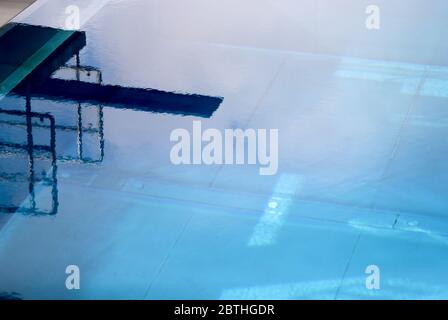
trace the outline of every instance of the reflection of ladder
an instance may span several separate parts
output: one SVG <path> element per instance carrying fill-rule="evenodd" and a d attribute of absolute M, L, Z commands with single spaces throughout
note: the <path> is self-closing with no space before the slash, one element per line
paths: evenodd
<path fill-rule="evenodd" d="M 85 163 L 99 163 L 103 161 L 104 157 L 104 133 L 103 110 L 103 105 L 98 105 L 94 106 L 97 110 L 97 115 L 98 119 L 97 124 L 98 128 L 87 128 L 83 126 L 83 110 L 85 107 L 82 103 L 78 102 L 77 105 L 77 124 L 74 126 L 61 126 L 63 125 L 56 126 L 56 130 L 76 132 L 77 134 L 77 157 L 69 156 L 67 155 L 58 157 L 59 161 L 69 162 L 73 161 Z M 67 80 L 72 80 L 69 78 L 73 78 L 77 81 L 81 81 L 92 82 L 92 77 L 94 83 L 101 84 L 102 82 L 102 75 L 100 70 L 96 68 L 80 65 L 80 59 L 78 54 L 74 56 L 75 64 L 71 65 L 68 64 L 58 69 L 56 73 L 56 77 L 61 77 Z M 84 134 L 98 134 L 99 151 L 99 155 L 97 159 L 93 159 L 84 155 Z"/>
<path fill-rule="evenodd" d="M 31 112 L 30 99 L 26 98 L 26 111 L 10 110 L 6 110 L 0 109 L 0 114 L 8 119 L 0 121 L 1 125 L 6 125 L 14 127 L 26 128 L 26 143 L 14 142 L 0 141 L 0 154 L 4 157 L 11 159 L 10 163 L 17 162 L 17 158 L 21 155 L 25 154 L 28 159 L 26 172 L 15 172 L 13 174 L 6 172 L 0 172 L 0 182 L 7 182 L 9 190 L 18 191 L 11 184 L 19 185 L 22 181 L 28 183 L 27 192 L 28 196 L 25 202 L 22 198 L 19 204 L 12 201 L 8 204 L 0 203 L 0 212 L 4 213 L 23 212 L 36 215 L 43 214 L 48 214 L 52 215 L 57 213 L 58 207 L 57 170 L 55 119 L 49 114 Z M 51 187 L 51 207 L 47 209 L 41 209 L 37 203 L 35 192 L 36 184 L 39 184 L 39 188 Z M 50 129 L 50 144 L 46 145 L 36 144 L 34 141 L 33 128 Z M 38 160 L 49 160 L 52 167 L 39 177 L 39 173 L 35 169 Z M 25 118 L 25 123 L 13 119 L 16 117 Z M 0 200 L 5 201 L 4 197 L 0 196 Z M 5 168 L 1 168 L 1 171 L 7 170 Z M 44 123 L 47 119 L 48 124 Z"/>

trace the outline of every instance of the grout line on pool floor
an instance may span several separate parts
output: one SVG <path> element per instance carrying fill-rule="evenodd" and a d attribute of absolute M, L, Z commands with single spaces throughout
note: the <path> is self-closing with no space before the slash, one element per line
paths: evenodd
<path fill-rule="evenodd" d="M 182 229 L 179 233 L 175 240 L 160 264 L 153 278 L 148 285 L 145 291 L 143 298 L 144 300 L 147 297 L 155 283 L 159 278 L 166 264 L 169 260 L 173 251 L 176 247 L 182 237 L 187 229 L 195 213 L 193 211 L 189 216 Z"/>
<path fill-rule="evenodd" d="M 337 289 L 335 295 L 334 300 L 337 300 L 341 289 L 344 283 L 344 281 L 350 266 L 354 256 L 360 240 L 362 232 L 361 234 L 361 232 L 359 233 L 354 245 L 350 256 L 345 268 L 341 279 L 340 284 Z"/>
<path fill-rule="evenodd" d="M 126 194 L 138 196 L 144 198 L 149 198 L 168 201 L 172 202 L 194 204 L 201 206 L 214 208 L 225 209 L 248 213 L 248 212 L 260 214 L 261 215 L 264 211 L 261 209 L 239 207 L 208 202 L 188 199 L 183 199 L 165 196 L 137 192 L 128 190 L 124 191 L 112 190 L 101 187 L 92 187 L 80 186 L 75 184 L 67 183 L 78 188 L 92 188 L 92 189 L 104 192 L 111 192 L 119 194 Z M 401 232 L 420 232 L 413 230 L 392 228 L 393 222 L 389 226 L 367 223 L 362 224 L 352 223 L 348 220 L 339 220 L 326 218 L 322 218 L 305 215 L 300 215 L 295 217 L 299 220 L 317 221 L 319 222 L 332 223 L 342 225 L 353 225 L 351 226 L 361 225 L 381 230 L 385 230 Z M 406 214 L 406 212 L 391 211 L 382 213 L 394 218 L 398 215 Z M 434 234 L 437 234 L 441 236 L 448 236 L 448 233 L 437 231 L 430 231 Z M 329 204 L 324 202 L 316 202 L 319 204 Z M 365 210 L 374 210 L 370 208 L 365 208 Z M 413 213 L 407 213 L 411 215 L 417 215 Z M 301 201 L 310 202 L 306 200 L 298 200 Z"/>
<path fill-rule="evenodd" d="M 338 201 L 330 199 L 310 197 L 292 196 L 287 194 L 279 193 L 279 196 L 289 197 L 296 201 L 319 204 L 322 205 L 331 205 L 343 208 L 371 211 L 389 215 L 403 214 L 404 215 L 415 215 L 424 217 L 428 217 L 440 219 L 448 219 L 448 216 L 441 214 L 430 212 L 404 210 L 395 208 L 382 207 L 378 207 L 373 208 L 367 205 Z M 262 197 L 268 199 L 272 194 L 265 192 L 267 193 L 245 190 L 241 190 L 231 191 L 225 188 L 216 186 L 210 187 L 200 183 L 189 183 L 187 184 L 168 179 L 156 178 L 156 180 L 149 178 L 148 182 L 167 186 L 192 188 L 214 192 L 225 193 L 228 195 L 240 195 L 258 198 Z M 63 182 L 69 185 L 93 188 L 107 191 L 126 192 L 134 194 L 145 195 L 152 197 L 161 198 L 159 195 L 135 191 L 109 189 L 105 187 L 91 186 L 84 186 L 68 181 Z M 191 202 L 194 202 L 215 205 L 209 202 L 193 201 L 188 199 L 184 199 L 171 197 L 166 197 L 167 199 Z M 247 208 L 229 206 L 232 208 L 243 210 L 247 210 Z"/>
<path fill-rule="evenodd" d="M 425 83 L 429 73 L 427 69 L 425 69 L 423 74 L 419 80 L 415 95 L 412 101 L 409 106 L 408 111 L 400 126 L 398 134 L 393 145 L 391 153 L 389 157 L 382 173 L 379 179 L 376 183 L 376 187 L 374 188 L 372 202 L 371 206 L 374 210 L 377 206 L 379 189 L 382 187 L 383 183 L 388 177 L 393 164 L 395 164 L 395 159 L 402 143 L 402 140 L 409 126 L 410 121 L 414 112 L 417 107 L 417 102 L 421 96 L 420 94 Z"/>
<path fill-rule="evenodd" d="M 247 129 L 248 126 L 252 120 L 253 117 L 259 108 L 274 84 L 278 78 L 286 63 L 290 58 L 290 57 L 291 56 L 287 55 L 283 57 L 279 63 L 279 67 L 278 68 L 275 72 L 272 78 L 268 83 L 266 88 L 265 89 L 261 94 L 247 120 L 243 127 L 240 129 Z M 217 178 L 222 170 L 224 166 L 225 165 L 220 165 L 218 169 L 212 178 L 208 185 L 209 188 L 212 188 Z"/>

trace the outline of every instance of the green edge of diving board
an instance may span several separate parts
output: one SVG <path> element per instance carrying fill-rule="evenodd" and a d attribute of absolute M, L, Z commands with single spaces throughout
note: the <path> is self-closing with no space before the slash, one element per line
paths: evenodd
<path fill-rule="evenodd" d="M 23 80 L 36 68 L 42 63 L 57 49 L 74 34 L 74 31 L 59 30 L 56 34 L 39 49 L 32 55 L 19 67 L 12 72 L 5 80 L 0 83 L 0 100 L 2 99 Z M 9 31 L 8 29 L 4 34 Z"/>

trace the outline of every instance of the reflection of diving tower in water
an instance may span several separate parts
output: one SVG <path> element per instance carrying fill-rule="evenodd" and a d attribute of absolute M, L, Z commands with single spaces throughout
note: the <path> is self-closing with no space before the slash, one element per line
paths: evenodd
<path fill-rule="evenodd" d="M 89 105 L 88 107 L 97 117 L 97 127 L 87 126 L 83 123 L 83 110 L 88 108 L 81 103 L 76 103 L 76 122 L 72 125 L 56 124 L 55 117 L 48 113 L 32 112 L 32 99 L 28 93 L 25 97 L 25 111 L 0 109 L 0 123 L 3 133 L 0 142 L 0 188 L 4 194 L 0 202 L 0 212 L 7 213 L 20 212 L 37 215 L 42 214 L 56 214 L 58 207 L 57 171 L 57 163 L 71 162 L 86 163 L 101 163 L 104 158 L 104 136 L 103 105 Z M 92 81 L 100 85 L 102 80 L 101 72 L 97 69 L 80 65 L 78 54 L 74 58 L 77 64 L 73 65 L 66 64 L 56 72 L 56 76 L 79 81 Z M 59 133 L 74 133 L 76 137 L 76 155 L 57 153 L 56 148 L 56 138 Z M 97 144 L 97 158 L 86 157 L 84 153 L 85 139 L 86 135 L 95 135 Z M 44 205 L 35 194 L 50 192 L 50 204 Z M 11 131 L 6 140 L 5 138 L 7 131 Z M 7 203 L 1 201 L 8 197 Z M 10 192 L 19 193 L 15 195 L 9 194 Z M 24 194 L 28 194 L 23 202 Z M 27 188 L 23 187 L 27 183 Z"/>
<path fill-rule="evenodd" d="M 87 106 L 79 101 L 76 104 L 76 124 L 72 126 L 68 125 L 56 125 L 56 131 L 75 132 L 77 136 L 77 152 L 76 156 L 70 155 L 64 155 L 58 156 L 58 161 L 78 161 L 84 163 L 99 163 L 103 161 L 104 157 L 104 130 L 103 107 L 102 105 L 94 105 L 90 104 Z M 63 79 L 67 81 L 81 81 L 101 85 L 102 81 L 102 75 L 99 69 L 87 66 L 81 66 L 79 56 L 77 53 L 73 59 L 76 63 L 73 65 L 67 64 L 57 70 L 54 76 L 59 79 Z M 98 151 L 96 157 L 90 157 L 85 155 L 84 148 L 85 144 L 84 139 L 86 135 L 96 135 L 97 147 Z M 84 116 L 84 110 L 89 109 L 89 114 L 96 116 L 96 126 L 92 126 L 91 122 L 87 127 L 83 122 Z"/>
<path fill-rule="evenodd" d="M 4 193 L 0 200 L 0 213 L 8 213 L 19 212 L 36 215 L 49 214 L 56 214 L 58 209 L 57 164 L 68 162 L 75 163 L 101 163 L 104 158 L 104 131 L 103 106 L 90 104 L 87 106 L 80 102 L 74 103 L 76 120 L 73 124 L 57 124 L 54 116 L 49 113 L 32 111 L 32 98 L 29 93 L 29 86 L 24 93 L 25 111 L 0 109 L 0 123 L 3 133 L 0 139 L 0 189 Z M 95 68 L 80 65 L 79 55 L 77 53 L 71 60 L 75 60 L 75 64 L 66 64 L 58 69 L 54 76 L 60 79 L 90 82 L 101 85 L 102 79 L 101 71 Z M 76 155 L 56 151 L 56 139 L 61 133 L 76 134 Z M 89 142 L 96 140 L 97 157 L 93 158 L 85 155 L 85 138 L 94 135 L 97 139 L 90 139 Z M 86 126 L 83 120 L 84 110 L 89 108 L 89 116 L 96 115 L 96 126 Z M 43 197 L 37 194 L 48 193 Z M 48 200 L 42 202 L 42 198 Z"/>
<path fill-rule="evenodd" d="M 33 215 L 56 214 L 58 209 L 57 164 L 64 161 L 91 162 L 101 162 L 104 156 L 104 145 L 102 107 L 97 107 L 98 127 L 85 129 L 82 118 L 83 108 L 81 103 L 77 104 L 77 121 L 71 125 L 57 123 L 56 118 L 49 110 L 34 111 L 31 88 L 48 78 L 57 70 L 70 70 L 79 76 L 75 80 L 80 81 L 87 69 L 80 66 L 79 62 L 72 67 L 64 64 L 86 44 L 82 33 L 65 31 L 49 28 L 11 23 L 0 29 L 0 94 L 4 95 L 14 89 L 23 88 L 23 92 L 11 95 L 7 103 L 3 103 L 0 112 L 0 213 L 9 213 L 20 212 Z M 66 155 L 57 152 L 56 139 L 61 132 L 75 133 L 77 138 L 77 155 Z M 98 134 L 99 155 L 98 159 L 89 159 L 83 154 L 84 142 L 84 134 Z M 101 72 L 92 68 L 87 73 L 97 75 L 101 81 Z"/>
<path fill-rule="evenodd" d="M 0 189 L 3 195 L 0 200 L 0 212 L 5 213 L 22 212 L 34 214 L 56 214 L 58 207 L 57 170 L 55 121 L 51 115 L 31 112 L 30 99 L 26 99 L 26 112 L 14 110 L 0 110 L 2 130 L 9 126 L 16 132 L 24 128 L 26 136 L 21 139 L 15 135 L 8 141 L 0 140 L 0 164 L 1 168 L 0 177 Z M 44 209 L 36 199 L 36 187 L 38 183 L 40 192 L 46 189 L 50 192 L 51 204 Z M 49 142 L 45 144 L 35 141 L 33 134 L 33 128 L 49 130 Z"/>
<path fill-rule="evenodd" d="M 223 99 L 218 97 L 168 92 L 155 89 L 136 88 L 104 84 L 100 69 L 81 65 L 79 52 L 86 44 L 85 32 L 65 31 L 51 28 L 17 24 L 9 24 L 4 32 L 0 28 L 0 47 L 9 49 L 0 51 L 0 95 L 4 88 L 9 88 L 9 97 L 26 100 L 25 110 L 0 110 L 0 161 L 7 159 L 8 165 L 0 165 L 0 212 L 26 212 L 32 214 L 56 214 L 58 209 L 57 164 L 67 162 L 84 164 L 101 163 L 104 158 L 104 122 L 103 111 L 104 107 L 150 112 L 185 115 L 208 118 L 216 111 Z M 63 112 L 67 109 L 57 110 L 45 107 L 38 112 L 33 109 L 33 104 L 37 104 L 37 100 L 75 106 L 75 120 L 67 124 L 54 114 Z M 43 47 L 43 52 L 50 52 L 45 59 L 37 64 L 31 73 L 18 83 L 8 82 L 17 78 L 12 70 L 22 71 L 24 65 L 32 64 L 36 55 Z M 69 152 L 57 148 L 56 141 L 61 144 L 64 134 L 76 134 L 76 152 Z M 44 197 L 52 203 L 44 208 L 39 204 L 40 195 L 47 190 L 51 196 Z M 27 159 L 26 165 L 20 167 L 13 157 Z M 26 133 L 26 140 L 20 141 L 19 128 Z M 12 183 L 15 187 L 2 186 L 3 182 Z M 12 130 L 6 134 L 5 127 Z M 5 199 L 10 204 L 4 204 Z M 97 151 L 92 155 L 92 150 Z"/>

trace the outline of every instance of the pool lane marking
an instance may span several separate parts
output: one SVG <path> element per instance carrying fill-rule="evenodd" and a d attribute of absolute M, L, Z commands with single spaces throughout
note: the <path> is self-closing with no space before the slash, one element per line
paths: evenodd
<path fill-rule="evenodd" d="M 275 186 L 274 191 L 267 204 L 263 214 L 255 227 L 253 232 L 248 242 L 248 246 L 251 247 L 267 246 L 275 243 L 278 234 L 293 203 L 293 198 L 302 184 L 302 176 L 293 174 L 283 174 L 280 177 Z"/>

